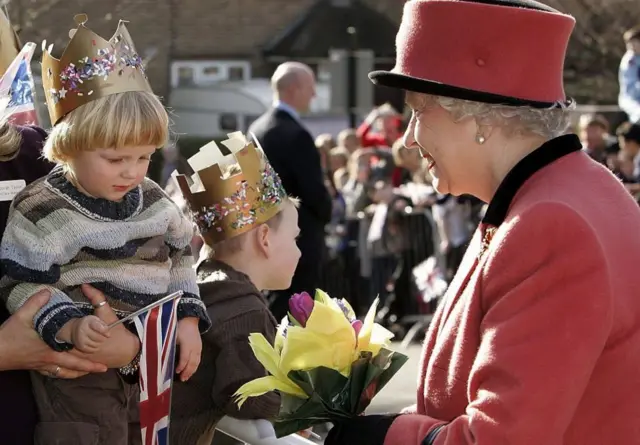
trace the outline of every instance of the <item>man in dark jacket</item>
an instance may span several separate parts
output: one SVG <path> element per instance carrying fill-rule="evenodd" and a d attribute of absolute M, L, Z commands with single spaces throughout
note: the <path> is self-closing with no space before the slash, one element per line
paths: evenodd
<path fill-rule="evenodd" d="M 307 111 L 315 94 L 315 79 L 312 70 L 306 65 L 295 62 L 286 62 L 278 66 L 272 77 L 271 82 L 274 93 L 274 105 L 251 125 L 250 130 L 257 138 L 274 169 L 280 177 L 287 193 L 300 199 L 299 219 L 300 235 L 298 242 L 302 255 L 290 288 L 277 294 L 271 306 L 272 313 L 279 320 L 286 315 L 288 308 L 288 298 L 291 294 L 306 291 L 312 294 L 319 283 L 320 271 L 324 248 L 324 227 L 331 219 L 331 199 L 328 191 L 324 184 L 320 157 L 311 135 L 301 122 L 299 115 Z"/>

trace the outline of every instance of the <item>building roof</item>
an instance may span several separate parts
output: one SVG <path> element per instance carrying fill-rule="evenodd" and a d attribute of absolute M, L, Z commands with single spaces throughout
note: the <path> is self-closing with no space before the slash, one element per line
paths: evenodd
<path fill-rule="evenodd" d="M 349 49 L 353 44 L 353 49 L 370 49 L 374 51 L 376 58 L 395 58 L 395 38 L 398 27 L 390 18 L 368 6 L 359 0 L 318 0 L 287 28 L 270 40 L 263 48 L 263 55 L 267 58 L 276 58 L 281 57 L 294 59 L 317 58 L 324 58 L 328 57 L 330 49 Z M 355 35 L 349 34 L 348 29 L 351 27 L 355 28 Z"/>

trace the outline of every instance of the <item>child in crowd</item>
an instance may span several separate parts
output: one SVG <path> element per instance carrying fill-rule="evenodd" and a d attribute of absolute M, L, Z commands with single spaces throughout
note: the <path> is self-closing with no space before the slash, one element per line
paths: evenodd
<path fill-rule="evenodd" d="M 261 152 L 240 133 L 234 133 L 223 143 L 234 154 L 223 158 L 215 142 L 211 142 L 189 161 L 195 173 L 192 187 L 183 174 L 176 177 L 203 236 L 207 252 L 197 269 L 201 295 L 213 323 L 212 329 L 204 335 L 202 361 L 199 369 L 188 382 L 177 382 L 173 390 L 170 442 L 178 444 L 210 445 L 218 421 L 225 415 L 242 419 L 272 419 L 278 414 L 281 398 L 274 392 L 249 400 L 239 409 L 232 395 L 245 383 L 266 375 L 265 369 L 255 358 L 248 341 L 249 333 L 262 333 L 269 342 L 274 343 L 277 324 L 261 291 L 288 289 L 300 256 L 296 241 L 299 232 L 296 200 L 287 196 L 277 175 Z M 230 165 L 221 165 L 225 160 L 235 162 Z"/>
<path fill-rule="evenodd" d="M 201 349 L 200 332 L 209 328 L 210 322 L 199 294 L 189 245 L 193 234 L 192 225 L 156 183 L 145 177 L 152 154 L 167 141 L 169 118 L 160 101 L 152 92 L 130 37 L 122 21 L 111 41 L 106 41 L 85 27 L 86 16 L 80 15 L 75 17 L 78 27 L 59 61 L 44 50 L 42 65 L 44 90 L 53 127 L 44 147 L 45 158 L 58 164 L 47 176 L 34 182 L 17 195 L 12 205 L 0 252 L 4 275 L 0 281 L 0 292 L 10 312 L 15 312 L 30 296 L 43 289 L 51 291 L 51 299 L 35 316 L 33 325 L 44 341 L 57 352 L 75 349 L 86 354 L 96 353 L 109 334 L 107 326 L 93 314 L 93 307 L 80 290 L 81 285 L 89 283 L 104 293 L 110 305 L 120 317 L 151 304 L 167 294 L 179 290 L 184 292 L 178 311 L 177 339 L 179 355 L 176 371 L 186 381 L 198 367 Z M 135 377 L 138 359 L 102 374 L 91 374 L 72 380 L 55 379 L 56 375 L 31 374 L 40 417 L 34 440 L 38 444 L 120 445 L 141 443 L 137 409 L 139 389 Z"/>

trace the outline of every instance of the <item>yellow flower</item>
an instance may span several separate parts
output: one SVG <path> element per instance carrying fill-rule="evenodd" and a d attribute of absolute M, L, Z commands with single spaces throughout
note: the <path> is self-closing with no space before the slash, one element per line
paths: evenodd
<path fill-rule="evenodd" d="M 307 400 L 308 395 L 295 383 L 287 377 L 289 372 L 310 370 L 321 366 L 333 369 L 348 377 L 351 371 L 351 365 L 359 356 L 361 352 L 371 352 L 374 356 L 378 354 L 381 348 L 388 346 L 394 334 L 374 322 L 379 300 L 375 301 L 369 310 L 357 336 L 350 319 L 355 319 L 355 315 L 350 305 L 344 300 L 338 301 L 331 298 L 319 289 L 315 297 L 313 309 L 304 327 L 290 325 L 285 316 L 277 331 L 273 348 L 262 334 L 251 334 L 249 338 L 251 347 L 257 360 L 263 365 L 270 375 L 248 382 L 235 393 L 239 407 L 250 397 L 256 397 L 275 390 Z"/>
<path fill-rule="evenodd" d="M 291 326 L 287 328 L 286 340 L 282 352 L 280 367 L 287 375 L 290 370 L 307 370 L 322 366 L 337 370 L 348 377 L 356 345 L 356 337 L 350 322 L 344 315 L 341 309 L 333 299 L 321 299 L 315 301 L 314 307 L 305 327 Z"/>
<path fill-rule="evenodd" d="M 308 398 L 305 392 L 296 384 L 287 377 L 287 373 L 283 372 L 279 366 L 279 361 L 280 357 L 262 334 L 252 333 L 249 337 L 250 345 L 256 358 L 265 368 L 271 375 L 256 379 L 243 385 L 234 395 L 237 397 L 237 401 L 239 408 L 250 397 L 256 397 L 275 390 L 302 398 Z"/>
<path fill-rule="evenodd" d="M 285 333 L 287 329 L 288 323 L 288 316 L 284 316 L 278 328 L 275 337 L 274 346 L 275 351 L 279 357 L 280 356 L 284 345 L 285 339 Z"/>
<path fill-rule="evenodd" d="M 375 318 L 377 311 L 377 307 L 379 303 L 379 299 L 377 297 L 376 299 L 370 308 L 365 318 L 364 323 L 359 333 L 356 355 L 357 357 L 362 352 L 371 352 L 375 357 L 383 347 L 388 347 L 392 338 L 394 337 L 394 334 L 385 328 L 375 322 Z"/>

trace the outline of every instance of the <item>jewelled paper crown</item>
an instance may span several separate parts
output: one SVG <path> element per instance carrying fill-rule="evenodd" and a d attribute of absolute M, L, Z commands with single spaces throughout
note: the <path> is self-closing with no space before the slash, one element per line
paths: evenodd
<path fill-rule="evenodd" d="M 221 142 L 232 154 L 224 155 L 214 141 L 204 146 L 194 155 L 188 161 L 194 172 L 191 186 L 185 175 L 174 173 L 175 177 L 205 240 L 212 244 L 237 236 L 269 220 L 279 212 L 281 204 L 286 197 L 286 193 L 278 176 L 265 157 L 264 167 L 260 167 L 263 159 L 256 149 L 257 142 L 248 141 L 241 131 L 228 134 L 229 139 Z M 241 173 L 223 176 L 221 166 L 228 166 L 238 163 Z"/>
<path fill-rule="evenodd" d="M 70 40 L 59 60 L 51 55 L 52 45 L 46 48 L 46 40 L 43 44 L 42 71 L 42 80 L 52 125 L 57 124 L 66 114 L 91 101 L 114 94 L 133 91 L 152 91 L 144 71 L 142 60 L 136 51 L 124 21 L 120 21 L 113 37 L 108 41 L 99 36 L 84 26 L 88 19 L 86 14 L 78 14 L 74 18 L 78 28 L 70 31 Z"/>

